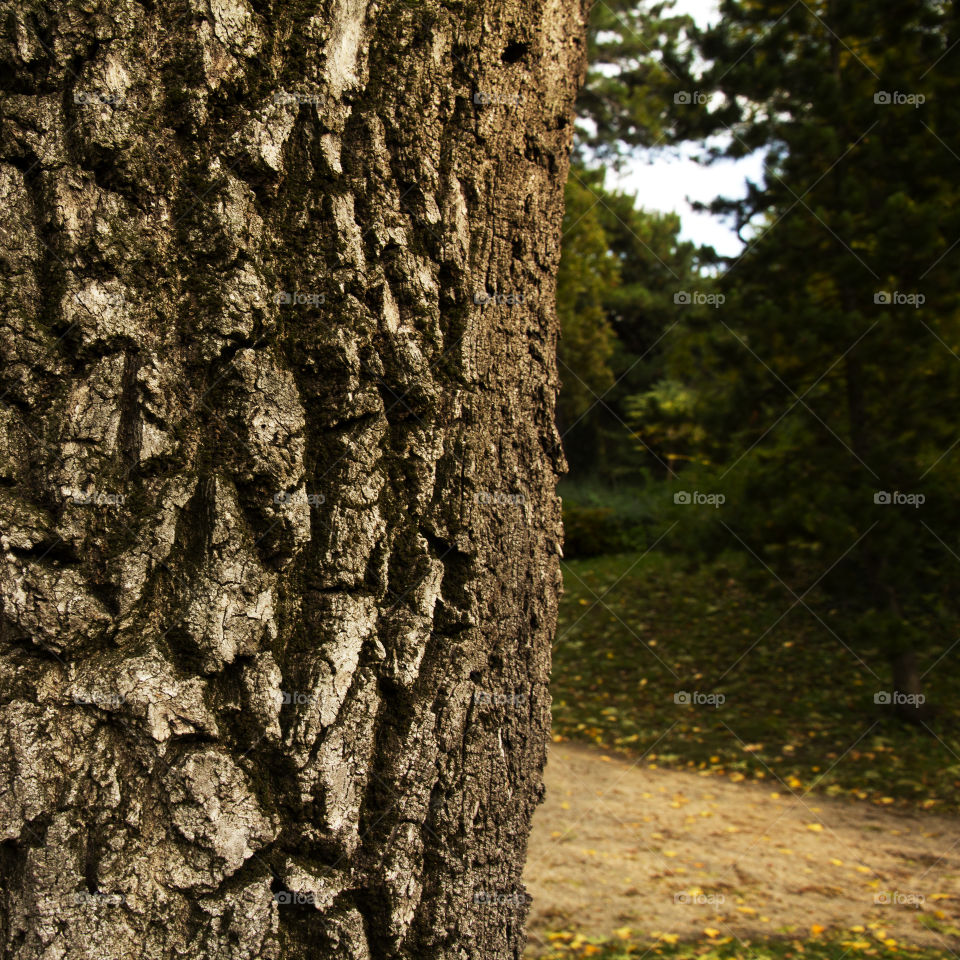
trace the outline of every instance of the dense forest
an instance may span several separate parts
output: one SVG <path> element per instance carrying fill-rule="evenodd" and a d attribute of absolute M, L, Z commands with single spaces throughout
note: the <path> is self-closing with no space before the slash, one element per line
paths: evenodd
<path fill-rule="evenodd" d="M 896 705 L 903 716 L 921 721 L 931 708 L 919 703 L 923 650 L 956 635 L 960 442 L 955 413 L 960 382 L 957 267 L 958 247 L 958 22 L 955 4 L 939 2 L 829 3 L 723 2 L 715 25 L 702 28 L 665 5 L 597 4 L 590 24 L 590 72 L 581 100 L 577 155 L 569 183 L 558 301 L 562 327 L 560 424 L 571 470 L 564 489 L 569 558 L 651 546 L 705 561 L 733 552 L 780 581 L 848 652 L 851 667 L 865 662 L 904 695 Z M 741 253 L 726 257 L 681 239 L 679 216 L 644 211 L 634 198 L 608 186 L 610 168 L 692 145 L 705 165 L 762 154 L 764 175 L 736 197 L 718 197 L 710 206 L 744 241 Z"/>

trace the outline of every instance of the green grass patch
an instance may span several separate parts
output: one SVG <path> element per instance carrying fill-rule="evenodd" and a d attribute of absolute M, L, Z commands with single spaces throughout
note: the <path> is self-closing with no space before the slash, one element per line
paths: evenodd
<path fill-rule="evenodd" d="M 813 595 L 805 599 L 814 615 L 778 584 L 754 582 L 736 559 L 690 572 L 676 557 L 654 553 L 596 557 L 564 563 L 565 586 L 553 667 L 554 736 L 583 740 L 644 757 L 645 764 L 687 769 L 768 783 L 772 787 L 850 797 L 886 805 L 901 803 L 954 812 L 960 809 L 960 744 L 955 691 L 947 654 L 927 676 L 927 699 L 940 710 L 927 729 L 903 723 L 874 701 L 875 694 L 891 687 L 886 662 L 879 650 L 845 648 L 841 617 Z M 950 645 L 932 643 L 921 653 L 921 672 L 936 663 Z M 725 698 L 721 705 L 674 702 L 679 693 Z"/>

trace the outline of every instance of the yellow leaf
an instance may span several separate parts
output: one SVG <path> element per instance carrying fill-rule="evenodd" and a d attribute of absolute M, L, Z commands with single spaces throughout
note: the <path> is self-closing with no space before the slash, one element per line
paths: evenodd
<path fill-rule="evenodd" d="M 818 823 L 811 823 L 806 825 L 807 829 L 815 832 L 819 832 L 823 830 L 822 824 Z"/>
<path fill-rule="evenodd" d="M 819 924 L 813 924 L 810 929 L 813 936 L 818 936 L 825 931 L 825 927 Z"/>
<path fill-rule="evenodd" d="M 712 939 L 720 935 L 720 930 L 713 928 L 705 928 L 703 932 L 708 937 Z"/>
<path fill-rule="evenodd" d="M 843 865 L 843 861 L 839 859 L 835 858 L 831 858 L 830 863 L 836 866 L 841 866 Z"/>
<path fill-rule="evenodd" d="M 622 939 L 629 939 L 632 933 L 632 928 L 628 927 L 621 927 L 614 931 L 615 935 Z"/>
<path fill-rule="evenodd" d="M 678 936 L 675 934 L 660 934 L 659 939 L 664 942 L 670 944 L 675 944 L 678 940 Z"/>

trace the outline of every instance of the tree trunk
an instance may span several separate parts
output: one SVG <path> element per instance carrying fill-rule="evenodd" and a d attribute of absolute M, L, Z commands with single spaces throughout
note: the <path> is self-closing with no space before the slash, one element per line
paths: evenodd
<path fill-rule="evenodd" d="M 895 712 L 900 718 L 910 722 L 919 723 L 931 717 L 931 707 L 926 704 L 923 692 L 922 676 L 920 675 L 915 652 L 911 649 L 901 649 L 891 654 L 891 661 L 893 684 L 892 699 Z"/>
<path fill-rule="evenodd" d="M 548 669 L 559 577 L 554 284 L 574 93 L 582 62 L 582 12 L 576 0 L 497 0 L 493 6 L 400 0 L 381 5 L 233 0 L 175 3 L 17 0 L 3 5 L 0 81 L 0 534 L 0 955 L 11 960 L 98 958 L 519 958 L 527 901 L 520 880 L 531 813 L 539 798 L 549 720 Z"/>

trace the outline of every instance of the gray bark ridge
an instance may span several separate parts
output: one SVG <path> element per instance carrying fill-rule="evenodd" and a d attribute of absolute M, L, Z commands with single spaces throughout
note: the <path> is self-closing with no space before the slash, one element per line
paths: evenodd
<path fill-rule="evenodd" d="M 549 651 L 556 620 L 560 518 L 554 483 L 563 463 L 553 419 L 556 388 L 554 285 L 574 94 L 583 67 L 582 10 L 571 0 L 507 0 L 488 7 L 425 0 L 304 2 L 24 0 L 1 5 L 0 66 L 0 955 L 9 960 L 519 958 L 528 901 L 520 878 L 549 735 Z"/>

